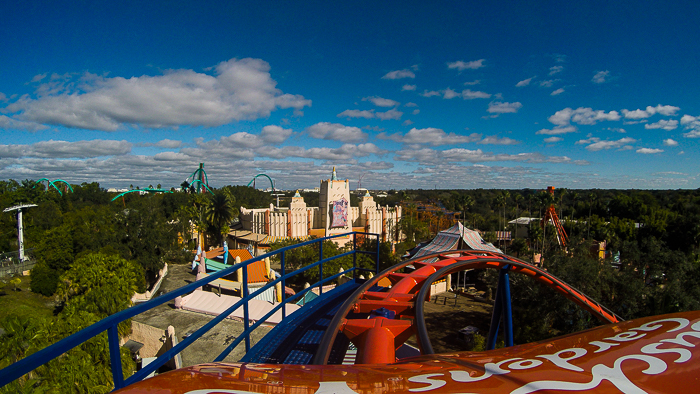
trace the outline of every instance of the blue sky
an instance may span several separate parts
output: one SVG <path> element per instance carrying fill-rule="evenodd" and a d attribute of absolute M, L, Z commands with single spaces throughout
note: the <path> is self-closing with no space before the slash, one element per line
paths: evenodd
<path fill-rule="evenodd" d="M 700 187 L 700 72 L 700 1 L 572 2 L 243 2 L 29 2 L 1 2 L 0 8 L 0 179 L 63 179 L 71 183 L 98 181 L 102 186 L 177 186 L 203 162 L 211 185 L 246 184 L 258 173 L 267 173 L 283 189 L 316 187 L 336 165 L 338 176 L 371 189 L 438 188 L 602 188 L 671 189 Z"/>

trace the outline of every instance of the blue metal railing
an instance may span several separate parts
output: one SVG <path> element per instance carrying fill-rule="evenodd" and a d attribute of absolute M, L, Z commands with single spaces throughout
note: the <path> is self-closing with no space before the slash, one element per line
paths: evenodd
<path fill-rule="evenodd" d="M 62 354 L 106 331 L 108 335 L 108 340 L 111 366 L 115 389 L 121 388 L 141 380 L 162 366 L 240 307 L 243 306 L 245 330 L 213 361 L 221 361 L 244 339 L 247 352 L 250 348 L 250 333 L 278 310 L 282 310 L 283 319 L 286 318 L 286 303 L 301 297 L 317 286 L 322 294 L 323 284 L 351 272 L 355 278 L 358 271 L 369 271 L 378 272 L 380 239 L 378 234 L 352 232 L 316 239 L 285 247 L 245 261 L 215 273 L 168 293 L 114 314 L 31 355 L 5 368 L 0 371 L 0 388 L 56 358 Z M 143 368 L 127 379 L 123 378 L 118 332 L 117 327 L 119 323 L 197 289 L 215 280 L 231 274 L 242 268 L 243 283 L 247 283 L 247 266 L 253 263 L 279 254 L 281 263 L 281 276 L 269 282 L 263 287 L 248 295 L 248 286 L 242 286 L 242 296 L 240 300 Z M 319 261 L 289 273 L 285 269 L 286 260 L 285 255 L 288 250 L 317 243 L 321 245 L 324 241 L 343 236 L 353 236 L 353 250 L 327 258 L 323 258 L 323 247 L 319 246 Z M 248 301 L 281 282 L 282 284 L 282 302 L 276 305 L 271 311 L 251 325 L 249 318 Z M 316 267 L 319 271 L 319 281 L 288 299 L 284 291 L 286 280 Z M 323 263 L 353 255 L 353 268 L 323 279 Z M 375 251 L 357 250 L 356 235 L 376 238 L 377 246 Z M 357 254 L 374 255 L 375 270 L 357 267 Z"/>

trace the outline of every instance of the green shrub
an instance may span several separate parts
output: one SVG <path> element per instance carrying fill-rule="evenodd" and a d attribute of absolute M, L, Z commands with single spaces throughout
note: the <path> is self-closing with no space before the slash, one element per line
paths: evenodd
<path fill-rule="evenodd" d="M 57 271 L 48 267 L 44 264 L 39 263 L 30 271 L 30 288 L 32 292 L 44 295 L 45 296 L 50 296 L 54 294 L 57 288 L 59 275 Z"/>

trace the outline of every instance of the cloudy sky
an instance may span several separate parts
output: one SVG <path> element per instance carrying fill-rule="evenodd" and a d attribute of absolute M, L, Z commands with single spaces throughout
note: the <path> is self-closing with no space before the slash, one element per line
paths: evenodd
<path fill-rule="evenodd" d="M 336 166 L 339 177 L 371 189 L 438 188 L 543 188 L 549 185 L 571 188 L 700 188 L 700 3 L 696 1 L 643 1 L 614 2 L 501 2 L 264 2 L 135 1 L 129 2 L 1 2 L 0 11 L 0 179 L 63 179 L 71 183 L 98 182 L 104 187 L 163 185 L 176 187 L 203 162 L 211 185 L 246 184 L 257 174 L 266 173 L 283 189 L 314 187 Z"/>

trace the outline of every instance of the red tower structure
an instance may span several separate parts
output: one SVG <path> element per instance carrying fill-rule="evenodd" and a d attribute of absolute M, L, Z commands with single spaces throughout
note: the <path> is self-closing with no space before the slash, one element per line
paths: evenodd
<path fill-rule="evenodd" d="M 550 219 L 557 230 L 557 239 L 560 246 L 565 247 L 567 246 L 568 237 L 562 225 L 559 220 L 554 204 L 550 204 L 545 211 L 541 224 L 543 228 Z M 548 186 L 547 191 L 549 194 L 554 195 L 554 186 Z"/>

